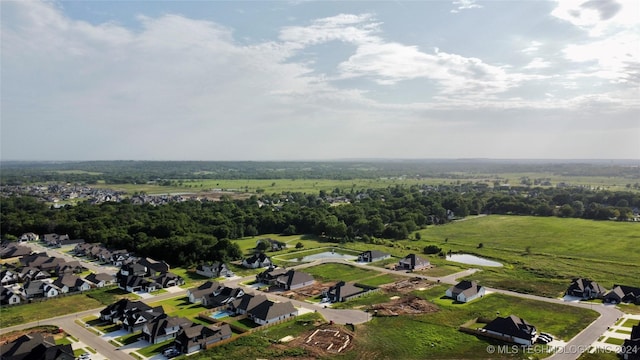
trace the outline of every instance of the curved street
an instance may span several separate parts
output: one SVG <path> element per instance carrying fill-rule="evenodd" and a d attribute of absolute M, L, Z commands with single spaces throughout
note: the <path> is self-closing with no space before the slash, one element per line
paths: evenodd
<path fill-rule="evenodd" d="M 499 293 L 515 297 L 545 302 L 590 309 L 598 312 L 600 316 L 548 359 L 555 360 L 575 360 L 585 351 L 610 327 L 624 314 L 613 306 L 598 305 L 576 302 L 567 302 L 560 299 L 555 299 L 487 287 L 487 291 Z M 130 360 L 131 356 L 118 349 L 100 337 L 95 335 L 74 321 L 96 313 L 103 309 L 102 307 L 81 312 L 0 329 L 0 334 L 44 324 L 52 324 L 60 327 L 70 334 L 108 359 L 121 360 Z M 370 320 L 370 315 L 366 312 L 359 310 L 344 310 L 332 309 L 321 304 L 299 301 L 280 296 L 276 293 L 267 293 L 268 297 L 280 301 L 291 301 L 296 307 L 318 312 L 328 321 L 332 321 L 339 324 L 360 324 Z M 312 262 L 294 266 L 289 268 L 296 269 L 302 269 L 324 263 L 341 263 L 407 277 L 417 277 L 437 283 L 450 284 L 456 284 L 458 279 L 475 273 L 479 269 L 469 269 L 442 277 L 432 277 L 372 266 L 343 259 L 320 259 Z M 221 282 L 230 287 L 241 287 L 248 293 L 257 293 L 254 288 L 242 284 L 255 280 L 255 275 Z M 150 303 L 187 295 L 185 289 L 179 292 L 166 293 L 140 300 L 146 303 Z"/>

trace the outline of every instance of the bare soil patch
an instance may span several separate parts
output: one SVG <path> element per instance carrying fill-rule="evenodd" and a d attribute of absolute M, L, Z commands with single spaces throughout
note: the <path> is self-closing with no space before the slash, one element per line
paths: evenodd
<path fill-rule="evenodd" d="M 313 359 L 329 354 L 341 354 L 350 350 L 353 346 L 354 333 L 345 327 L 327 324 L 319 326 L 312 330 L 298 337 L 287 344 L 286 346 L 301 347 L 307 350 Z"/>
<path fill-rule="evenodd" d="M 387 316 L 410 315 L 438 312 L 438 308 L 436 305 L 418 297 L 413 295 L 409 295 L 391 301 L 386 303 L 378 304 L 372 306 L 370 311 L 374 311 L 374 316 Z"/>

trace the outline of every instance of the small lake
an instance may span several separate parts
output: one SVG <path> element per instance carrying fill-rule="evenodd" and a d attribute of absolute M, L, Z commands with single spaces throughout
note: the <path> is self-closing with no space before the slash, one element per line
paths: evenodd
<path fill-rule="evenodd" d="M 451 254 L 446 257 L 447 260 L 460 263 L 475 265 L 493 267 L 500 267 L 504 266 L 501 263 L 473 255 L 467 254 Z"/>
<path fill-rule="evenodd" d="M 332 252 L 329 251 L 325 252 L 309 255 L 299 258 L 291 259 L 287 261 L 299 262 L 297 261 L 305 262 L 309 262 L 317 260 L 326 259 L 340 259 L 353 260 L 357 259 L 357 256 L 344 254 L 341 254 L 337 252 Z"/>

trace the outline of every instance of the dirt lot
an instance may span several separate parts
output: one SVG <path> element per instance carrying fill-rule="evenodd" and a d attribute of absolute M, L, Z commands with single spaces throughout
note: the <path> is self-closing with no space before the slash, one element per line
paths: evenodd
<path fill-rule="evenodd" d="M 287 347 L 301 347 L 307 350 L 314 358 L 329 354 L 341 354 L 351 349 L 353 345 L 353 333 L 345 327 L 327 324 L 318 327 L 298 337 L 286 344 Z"/>
<path fill-rule="evenodd" d="M 38 333 L 42 333 L 43 336 L 53 336 L 56 340 L 67 335 L 63 332 L 59 332 L 58 327 L 54 326 L 42 326 L 34 328 L 29 329 L 14 331 L 9 333 L 3 334 L 0 338 L 0 346 L 15 340 L 21 336 L 27 334 Z"/>

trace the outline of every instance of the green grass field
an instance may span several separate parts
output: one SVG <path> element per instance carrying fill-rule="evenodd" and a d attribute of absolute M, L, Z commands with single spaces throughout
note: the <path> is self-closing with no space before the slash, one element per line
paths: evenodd
<path fill-rule="evenodd" d="M 304 272 L 311 274 L 315 278 L 321 281 L 343 281 L 348 282 L 352 281 L 359 282 L 363 280 L 380 276 L 377 271 L 365 269 L 350 265 L 335 263 L 327 263 L 306 268 Z"/>
<path fill-rule="evenodd" d="M 640 248 L 637 244 L 640 239 L 640 224 L 632 223 L 602 222 L 579 219 L 570 219 L 510 216 L 487 216 L 440 226 L 432 226 L 420 231 L 423 239 L 419 242 L 406 240 L 402 244 L 424 246 L 430 244 L 438 245 L 445 251 L 468 253 L 496 260 L 504 264 L 503 268 L 485 268 L 471 277 L 487 285 L 500 288 L 555 297 L 561 295 L 573 277 L 588 277 L 597 281 L 606 288 L 611 288 L 614 283 L 627 284 L 633 286 L 639 286 L 637 274 L 640 269 L 634 259 L 640 258 Z"/>
<path fill-rule="evenodd" d="M 173 316 L 179 317 L 183 317 L 191 320 L 195 318 L 201 312 L 202 312 L 208 309 L 200 304 L 191 304 L 187 297 L 177 297 L 169 299 L 148 304 L 152 307 L 162 306 L 166 314 Z"/>
<path fill-rule="evenodd" d="M 561 339 L 568 339 L 574 336 L 597 317 L 597 313 L 589 310 L 510 297 L 498 294 L 491 294 L 477 301 L 461 306 L 459 304 L 445 303 L 439 305 L 440 310 L 435 313 L 413 316 L 385 317 L 375 318 L 370 322 L 359 326 L 355 343 L 357 347 L 343 357 L 349 359 L 373 358 L 378 359 L 422 359 L 427 358 L 450 359 L 480 359 L 493 358 L 486 351 L 486 346 L 493 343 L 489 340 L 460 332 L 457 328 L 464 323 L 479 316 L 492 318 L 496 317 L 496 311 L 500 311 L 501 316 L 516 314 L 537 327 L 541 331 L 548 332 Z M 432 301 L 444 294 L 447 286 L 438 286 L 415 294 Z"/>
<path fill-rule="evenodd" d="M 64 297 L 54 298 L 41 302 L 2 308 L 1 313 L 1 319 L 2 327 L 6 327 L 36 321 L 43 320 L 53 317 L 91 309 L 99 308 L 104 305 L 96 300 L 83 295 L 74 295 Z"/>

